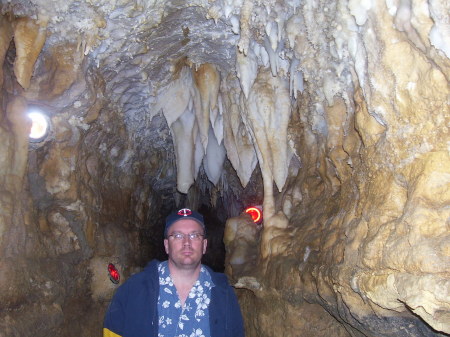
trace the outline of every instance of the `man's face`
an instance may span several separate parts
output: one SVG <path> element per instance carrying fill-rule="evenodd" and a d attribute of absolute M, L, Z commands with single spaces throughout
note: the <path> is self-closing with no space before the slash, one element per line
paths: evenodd
<path fill-rule="evenodd" d="M 204 234 L 204 229 L 199 223 L 191 219 L 183 219 L 172 224 L 168 231 L 167 237 L 164 241 L 165 250 L 169 257 L 169 261 L 176 267 L 180 269 L 195 269 L 200 265 L 202 256 L 205 253 L 207 245 L 207 241 L 204 236 L 200 236 L 199 239 L 190 239 L 188 234 L 195 233 Z M 184 234 L 185 238 L 179 240 L 172 236 L 170 236 L 177 233 Z"/>

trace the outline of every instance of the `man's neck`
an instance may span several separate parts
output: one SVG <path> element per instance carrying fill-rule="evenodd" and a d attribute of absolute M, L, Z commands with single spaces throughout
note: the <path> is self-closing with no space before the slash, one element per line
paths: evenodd
<path fill-rule="evenodd" d="M 170 274 L 175 283 L 176 279 L 179 283 L 183 283 L 192 284 L 198 279 L 200 272 L 201 268 L 201 264 L 200 263 L 197 267 L 191 268 L 180 268 L 176 266 L 169 260 L 169 263 L 168 263 Z"/>
<path fill-rule="evenodd" d="M 170 274 L 178 293 L 180 301 L 183 306 L 190 291 L 192 287 L 195 283 L 198 280 L 201 268 L 201 263 L 196 268 L 192 269 L 182 269 L 178 268 L 169 262 L 169 268 Z"/>

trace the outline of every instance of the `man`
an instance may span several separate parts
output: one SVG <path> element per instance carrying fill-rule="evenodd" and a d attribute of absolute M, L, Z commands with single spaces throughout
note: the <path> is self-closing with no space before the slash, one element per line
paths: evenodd
<path fill-rule="evenodd" d="M 235 293 L 224 274 L 215 272 L 201 264 L 201 259 L 206 250 L 207 244 L 203 216 L 197 212 L 184 208 L 166 217 L 164 246 L 169 260 L 162 262 L 153 259 L 143 271 L 130 277 L 116 292 L 106 314 L 103 333 L 103 337 L 239 337 L 244 336 L 243 321 Z"/>

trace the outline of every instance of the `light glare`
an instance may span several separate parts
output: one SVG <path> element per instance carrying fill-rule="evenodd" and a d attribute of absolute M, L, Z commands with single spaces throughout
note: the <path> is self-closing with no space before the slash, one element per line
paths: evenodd
<path fill-rule="evenodd" d="M 32 122 L 32 126 L 30 132 L 29 137 L 33 139 L 39 139 L 45 136 L 47 132 L 48 128 L 48 122 L 46 118 L 42 113 L 38 112 L 29 112 L 28 115 Z"/>

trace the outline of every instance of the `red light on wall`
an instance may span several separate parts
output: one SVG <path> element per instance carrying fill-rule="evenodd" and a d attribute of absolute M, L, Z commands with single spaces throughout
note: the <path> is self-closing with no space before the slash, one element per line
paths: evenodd
<path fill-rule="evenodd" d="M 120 280 L 120 275 L 117 269 L 114 265 L 115 264 L 110 263 L 108 266 L 108 271 L 110 280 L 115 284 L 118 284 Z"/>
<path fill-rule="evenodd" d="M 249 207 L 245 209 L 245 212 L 251 215 L 253 222 L 259 224 L 262 220 L 262 210 L 256 207 Z"/>

